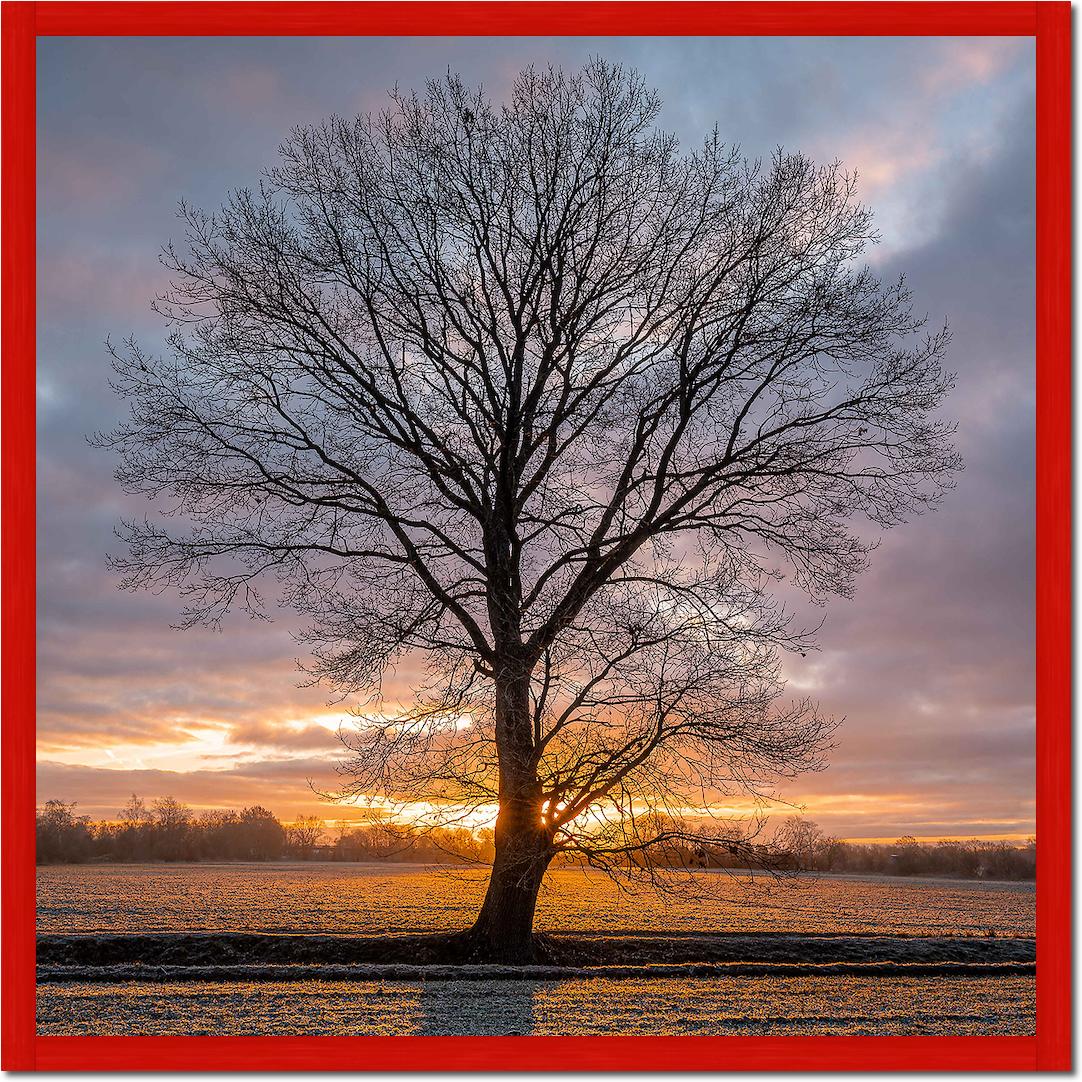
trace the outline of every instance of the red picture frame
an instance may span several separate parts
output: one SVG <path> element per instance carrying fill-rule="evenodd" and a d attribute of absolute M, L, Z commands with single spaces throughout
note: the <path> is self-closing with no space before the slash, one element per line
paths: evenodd
<path fill-rule="evenodd" d="M 1070 4 L 1065 2 L 622 2 L 478 2 L 471 0 L 400 2 L 69 2 L 3 3 L 3 393 L 2 400 L 3 748 L 2 1067 L 7 1070 L 621 1070 L 1069 1070 L 1071 1062 L 1071 414 L 1071 233 Z M 761 1037 L 119 1037 L 38 1036 L 35 1031 L 35 572 L 35 38 L 50 35 L 614 35 L 813 35 L 817 36 L 1008 35 L 1036 37 L 1036 256 L 1036 539 L 1037 817 L 1040 833 L 1037 876 L 1037 1019 L 1035 1036 Z"/>

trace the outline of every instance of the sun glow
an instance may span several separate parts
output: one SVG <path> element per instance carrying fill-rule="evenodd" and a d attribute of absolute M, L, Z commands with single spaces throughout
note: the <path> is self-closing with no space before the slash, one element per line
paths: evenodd
<path fill-rule="evenodd" d="M 346 710 L 305 712 L 293 709 L 255 722 L 227 721 L 221 718 L 178 714 L 165 719 L 172 738 L 144 742 L 75 733 L 62 742 L 41 741 L 38 758 L 62 767 L 90 767 L 116 777 L 115 793 L 80 799 L 81 810 L 110 816 L 128 792 L 136 791 L 149 799 L 171 795 L 197 810 L 261 804 L 284 816 L 313 815 L 330 830 L 376 822 L 421 830 L 435 826 L 480 832 L 494 828 L 498 804 L 464 805 L 428 794 L 396 801 L 369 795 L 331 806 L 321 794 L 336 791 L 335 765 L 344 755 L 339 733 L 392 722 L 391 711 L 352 715 Z M 755 833 L 758 820 L 803 816 L 818 823 L 826 833 L 849 839 L 893 842 L 899 835 L 912 834 L 929 840 L 981 837 L 1022 843 L 1032 832 L 1024 821 L 988 821 L 964 815 L 960 804 L 930 800 L 923 794 L 906 790 L 821 792 L 788 793 L 789 799 L 742 799 L 711 793 L 705 802 L 666 809 L 668 815 L 715 829 L 729 819 L 733 828 Z M 575 817 L 578 830 L 601 830 L 613 824 L 617 811 L 595 804 Z M 446 719 L 459 732 L 475 724 L 474 716 L 464 712 Z M 563 803 L 542 809 L 542 819 L 564 810 Z M 69 797 L 63 788 L 43 793 L 45 797 Z M 640 816 L 651 809 L 637 803 L 629 812 Z M 262 768 L 273 772 L 264 782 L 257 780 Z"/>

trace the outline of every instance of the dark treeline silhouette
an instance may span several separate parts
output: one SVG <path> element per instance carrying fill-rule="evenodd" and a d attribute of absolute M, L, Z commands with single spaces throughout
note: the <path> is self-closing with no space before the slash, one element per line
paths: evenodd
<path fill-rule="evenodd" d="M 716 845 L 710 832 L 705 832 L 697 843 L 694 830 L 648 857 L 656 868 L 762 870 L 782 875 L 804 872 L 832 874 L 865 874 L 887 876 L 938 876 L 954 878 L 1000 880 L 1034 880 L 1036 865 L 1036 841 L 1032 838 L 1021 844 L 998 840 L 967 839 L 920 842 L 909 834 L 889 843 L 839 840 L 824 833 L 814 822 L 795 816 L 782 822 L 768 837 L 757 839 L 762 823 L 745 835 L 735 835 L 736 845 Z"/>
<path fill-rule="evenodd" d="M 130 861 L 193 861 L 213 859 L 273 860 L 315 844 L 304 824 L 285 826 L 267 809 L 257 806 L 235 811 L 208 811 L 197 816 L 190 808 L 169 796 L 148 804 L 134 794 L 114 821 L 93 822 L 86 816 L 75 815 L 75 804 L 49 799 L 37 814 L 37 859 L 39 863 L 78 863 L 93 860 Z"/>
<path fill-rule="evenodd" d="M 891 844 L 848 842 L 833 839 L 815 859 L 811 869 L 829 872 L 877 874 L 903 876 L 924 875 L 999 880 L 1034 880 L 1036 868 L 1036 841 L 1030 838 L 1024 845 L 1010 842 L 973 839 L 965 840 L 950 840 L 922 843 L 911 837 L 904 837 Z"/>
<path fill-rule="evenodd" d="M 76 804 L 50 799 L 37 812 L 37 863 L 136 862 L 313 860 L 430 862 L 491 864 L 495 853 L 491 829 L 441 828 L 418 833 L 401 826 L 373 823 L 327 831 L 322 820 L 313 816 L 283 823 L 264 807 L 197 813 L 169 796 L 148 804 L 134 794 L 114 821 L 95 821 L 75 813 Z M 976 839 L 923 843 L 908 835 L 892 843 L 842 841 L 827 835 L 809 819 L 786 819 L 768 842 L 730 848 L 682 840 L 650 856 L 655 866 L 707 869 L 768 868 L 783 872 L 801 871 L 899 876 L 933 876 L 1001 880 L 1034 880 L 1037 848 L 1034 838 L 1024 844 Z"/>
<path fill-rule="evenodd" d="M 333 844 L 325 854 L 326 859 L 352 861 L 387 860 L 491 864 L 494 857 L 494 835 L 491 829 L 472 830 L 452 827 L 430 828 L 418 833 L 405 828 L 373 823 L 339 831 Z"/>
<path fill-rule="evenodd" d="M 260 805 L 237 810 L 195 812 L 170 796 L 148 803 L 134 794 L 115 820 L 97 821 L 75 813 L 76 804 L 50 799 L 37 811 L 37 863 L 83 863 L 93 861 L 141 862 L 150 861 L 185 862 L 230 860 L 259 861 L 294 859 L 441 861 L 454 862 L 492 862 L 492 832 L 447 828 L 418 835 L 403 828 L 380 823 L 338 829 L 330 839 L 319 817 L 302 817 L 286 824 Z"/>
<path fill-rule="evenodd" d="M 792 818 L 784 822 L 772 839 L 775 850 L 785 855 L 791 869 L 824 872 L 908 876 L 933 876 L 1001 880 L 1034 880 L 1036 870 L 1036 841 L 1032 837 L 1023 845 L 1006 841 L 976 839 L 921 842 L 908 834 L 891 843 L 843 841 L 825 834 L 814 822 L 800 818 Z"/>

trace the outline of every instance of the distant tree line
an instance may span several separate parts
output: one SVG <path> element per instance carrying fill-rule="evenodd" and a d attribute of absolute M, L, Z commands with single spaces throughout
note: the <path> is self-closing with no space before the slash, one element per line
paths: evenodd
<path fill-rule="evenodd" d="M 191 808 L 168 796 L 148 804 L 134 794 L 114 821 L 91 821 L 88 816 L 75 814 L 75 804 L 49 799 L 37 813 L 37 859 L 39 863 L 80 863 L 90 861 L 126 861 L 273 860 L 314 847 L 322 828 L 319 819 L 284 825 L 268 810 L 257 805 L 236 811 L 208 811 L 196 815 Z"/>
<path fill-rule="evenodd" d="M 197 813 L 171 796 L 148 803 L 133 795 L 114 821 L 94 821 L 75 812 L 76 804 L 50 799 L 37 811 L 37 863 L 251 861 L 298 860 L 375 861 L 412 861 L 491 864 L 494 855 L 493 830 L 442 827 L 418 833 L 407 827 L 378 823 L 339 828 L 329 834 L 319 817 L 303 817 L 284 823 L 262 806 Z M 701 845 L 685 838 L 650 856 L 655 865 L 691 869 L 755 867 L 789 871 L 1010 880 L 1033 880 L 1036 868 L 1036 840 L 1020 845 L 1002 841 L 969 840 L 922 843 L 907 835 L 890 844 L 841 841 L 826 834 L 814 823 L 800 817 L 785 820 L 767 842 L 720 848 L 705 835 Z"/>
<path fill-rule="evenodd" d="M 896 876 L 939 876 L 953 878 L 1022 881 L 1036 878 L 1036 842 L 1032 837 L 1023 844 L 977 839 L 922 842 L 908 835 L 889 843 L 845 841 L 829 836 L 810 820 L 795 817 L 784 820 L 768 835 L 763 837 L 762 824 L 753 824 L 745 834 L 735 832 L 730 843 L 718 844 L 716 832 L 703 832 L 699 842 L 691 829 L 678 839 L 640 859 L 660 868 L 705 869 L 754 869 L 786 874 L 799 872 Z"/>
<path fill-rule="evenodd" d="M 447 827 L 427 828 L 421 832 L 385 824 L 373 824 L 339 830 L 326 855 L 326 859 L 352 861 L 383 860 L 491 864 L 494 857 L 494 832 L 488 828 L 477 830 Z"/>
<path fill-rule="evenodd" d="M 1036 840 L 1032 837 L 1022 844 L 1005 841 L 976 839 L 921 842 L 908 834 L 891 843 L 843 841 L 825 834 L 813 821 L 793 817 L 783 823 L 772 839 L 772 844 L 792 869 L 836 873 L 867 874 L 903 876 L 928 876 L 1019 881 L 1036 879 Z"/>
<path fill-rule="evenodd" d="M 284 823 L 268 810 L 258 805 L 237 810 L 213 810 L 196 814 L 190 807 L 168 796 L 148 803 L 134 794 L 114 820 L 95 821 L 76 813 L 76 804 L 50 799 L 37 812 L 36 831 L 37 863 L 133 862 L 264 861 L 295 859 L 438 861 L 490 863 L 493 855 L 492 832 L 445 828 L 420 834 L 388 824 L 367 824 L 352 828 L 340 828 L 329 838 L 322 820 L 312 815 Z"/>

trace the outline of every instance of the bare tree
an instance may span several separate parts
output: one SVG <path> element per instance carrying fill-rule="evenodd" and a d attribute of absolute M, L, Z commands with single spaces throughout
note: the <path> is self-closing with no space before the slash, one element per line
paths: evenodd
<path fill-rule="evenodd" d="M 820 767 L 833 727 L 809 702 L 781 703 L 780 651 L 812 645 L 784 614 L 772 584 L 785 574 L 815 599 L 849 592 L 870 548 L 860 521 L 888 528 L 937 499 L 958 463 L 936 410 L 951 382 L 940 365 L 947 332 L 925 334 L 903 283 L 886 284 L 857 259 L 876 235 L 845 171 L 779 151 L 768 164 L 747 161 L 713 134 L 691 153 L 655 125 L 660 103 L 634 73 L 595 59 L 577 73 L 525 70 L 502 105 L 450 75 L 420 95 L 392 94 L 386 112 L 296 129 L 256 191 L 236 191 L 214 215 L 182 207 L 187 242 L 164 253 L 176 282 L 157 307 L 173 326 L 168 356 L 151 356 L 132 341 L 114 352 L 118 391 L 131 401 L 131 419 L 103 441 L 120 451 L 119 479 L 128 490 L 167 500 L 176 528 L 149 519 L 122 527 L 129 551 L 117 563 L 127 587 L 178 587 L 189 602 L 184 622 L 216 624 L 231 607 L 263 612 L 259 581 L 276 580 L 276 600 L 309 618 L 313 674 L 345 695 L 370 695 L 347 739 L 345 792 L 385 810 L 409 800 L 419 820 L 448 824 L 487 804 L 497 805 L 494 865 L 482 910 L 467 939 L 478 957 L 528 958 L 538 884 L 556 854 L 575 854 L 600 867 L 650 867 L 649 851 L 690 838 L 697 845 L 720 794 L 765 793 L 778 778 Z M 380 691 L 383 676 L 405 653 L 426 657 L 430 676 L 411 702 L 392 708 Z M 736 847 L 746 836 L 721 822 L 715 840 Z"/>
<path fill-rule="evenodd" d="M 836 843 L 836 839 L 828 837 L 816 823 L 801 816 L 790 816 L 777 827 L 771 840 L 772 846 L 794 870 L 802 871 L 816 869 L 820 855 Z"/>
<path fill-rule="evenodd" d="M 324 834 L 324 823 L 318 816 L 302 816 L 298 817 L 296 821 L 284 825 L 285 839 L 285 846 L 290 855 L 303 859 L 309 859 L 314 851 L 316 846 L 320 844 Z"/>

